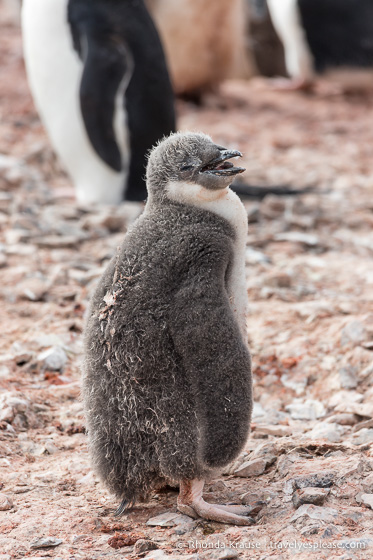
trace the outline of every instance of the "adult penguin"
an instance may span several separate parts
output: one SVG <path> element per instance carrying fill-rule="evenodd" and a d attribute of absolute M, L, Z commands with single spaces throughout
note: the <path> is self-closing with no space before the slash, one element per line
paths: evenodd
<path fill-rule="evenodd" d="M 155 26 L 142 0 L 24 0 L 22 14 L 24 52 L 29 82 L 36 106 L 54 147 L 75 185 L 77 200 L 82 203 L 120 203 L 123 199 L 138 201 L 146 199 L 145 173 L 147 152 L 159 139 L 175 130 L 174 100 L 163 49 Z"/>
<path fill-rule="evenodd" d="M 266 0 L 274 26 L 284 46 L 286 67 L 291 80 L 286 86 L 290 89 L 298 89 L 306 87 L 311 83 L 317 73 L 327 73 L 336 78 L 346 86 L 346 75 L 350 83 L 356 85 L 362 85 L 361 77 L 366 80 L 367 74 L 360 71 L 373 68 L 373 0 Z M 372 77 L 371 72 L 368 76 L 368 81 L 372 86 Z"/>

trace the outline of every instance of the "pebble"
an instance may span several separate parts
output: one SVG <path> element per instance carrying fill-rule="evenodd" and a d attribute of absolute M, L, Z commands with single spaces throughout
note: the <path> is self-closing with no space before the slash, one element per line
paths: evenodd
<path fill-rule="evenodd" d="M 4 392 L 0 397 L 0 421 L 3 421 L 11 423 L 14 421 L 18 413 L 24 414 L 28 410 L 30 402 L 25 399 L 15 395 L 11 392 Z"/>
<path fill-rule="evenodd" d="M 348 366 L 340 369 L 338 373 L 339 377 L 340 386 L 345 389 L 354 389 L 358 386 L 357 372 L 356 368 L 352 366 Z"/>
<path fill-rule="evenodd" d="M 308 487 L 296 491 L 293 495 L 293 503 L 295 508 L 299 508 L 301 505 L 306 504 L 322 505 L 328 495 L 330 491 L 329 489 L 313 487 Z"/>
<path fill-rule="evenodd" d="M 373 493 L 373 473 L 370 473 L 362 482 L 362 486 L 365 492 L 368 493 Z"/>
<path fill-rule="evenodd" d="M 40 278 L 29 278 L 19 284 L 17 288 L 17 294 L 20 298 L 27 299 L 34 302 L 38 302 L 43 300 L 49 289 L 50 285 L 47 281 Z"/>
<path fill-rule="evenodd" d="M 296 489 L 302 489 L 307 487 L 328 488 L 332 486 L 333 482 L 336 477 L 335 473 L 327 471 L 323 471 L 315 473 L 311 473 L 307 475 L 293 478 L 294 485 Z"/>
<path fill-rule="evenodd" d="M 0 511 L 5 511 L 9 510 L 13 508 L 13 502 L 10 496 L 6 495 L 7 494 L 0 493 Z"/>
<path fill-rule="evenodd" d="M 310 234 L 303 233 L 298 231 L 288 231 L 290 232 L 285 232 L 277 234 L 273 237 L 277 241 L 287 241 L 301 243 L 305 245 L 311 246 L 315 246 L 319 244 L 319 240 L 318 236 Z"/>
<path fill-rule="evenodd" d="M 168 560 L 172 560 L 176 557 L 167 555 L 163 550 L 156 550 L 149 552 L 144 558 L 147 560 L 162 560 L 166 559 Z"/>
<path fill-rule="evenodd" d="M 257 424 L 255 428 L 255 434 L 260 435 L 268 435 L 276 437 L 283 437 L 292 435 L 292 430 L 289 426 L 275 425 L 263 425 Z"/>
<path fill-rule="evenodd" d="M 283 374 L 280 379 L 282 384 L 286 387 L 291 389 L 295 391 L 296 395 L 299 396 L 303 394 L 307 385 L 307 378 L 300 379 L 296 381 L 294 380 L 292 376 L 287 374 Z"/>
<path fill-rule="evenodd" d="M 305 537 L 308 537 L 314 535 L 318 533 L 321 527 L 319 523 L 313 522 L 314 523 L 307 524 L 303 527 L 300 530 L 301 535 Z"/>
<path fill-rule="evenodd" d="M 257 419 L 255 418 L 261 417 L 266 415 L 266 411 L 259 402 L 254 402 L 253 407 L 252 415 L 252 419 Z"/>
<path fill-rule="evenodd" d="M 37 359 L 43 369 L 45 370 L 62 372 L 66 365 L 68 359 L 66 353 L 63 348 L 58 346 L 54 346 L 42 352 L 38 355 Z"/>
<path fill-rule="evenodd" d="M 137 555 L 141 554 L 145 552 L 158 549 L 158 545 L 154 542 L 150 540 L 146 539 L 139 539 L 135 544 L 134 546 L 133 553 Z"/>
<path fill-rule="evenodd" d="M 305 400 L 307 401 L 302 401 L 299 399 L 295 399 L 293 403 L 286 406 L 286 410 L 290 412 L 290 414 L 293 419 L 306 420 L 315 420 L 318 418 L 323 417 L 326 413 L 325 407 L 322 402 L 316 400 L 310 399 Z"/>
<path fill-rule="evenodd" d="M 265 280 L 265 284 L 272 287 L 279 288 L 290 288 L 292 283 L 292 279 L 290 275 L 284 272 L 276 272 L 278 273 L 273 273 L 269 274 Z"/>
<path fill-rule="evenodd" d="M 33 242 L 39 247 L 52 249 L 53 248 L 75 248 L 81 240 L 78 236 L 72 235 L 48 235 L 50 236 L 36 237 L 33 238 Z"/>
<path fill-rule="evenodd" d="M 356 496 L 356 501 L 359 503 L 361 503 L 373 509 L 373 494 L 363 493 L 361 493 Z"/>
<path fill-rule="evenodd" d="M 6 366 L 5 365 L 1 365 L 0 368 L 0 378 L 4 379 L 8 377 L 9 377 L 10 373 L 10 369 Z"/>
<path fill-rule="evenodd" d="M 358 416 L 354 414 L 344 413 L 338 413 L 340 414 L 335 414 L 329 417 L 325 420 L 325 422 L 338 424 L 343 425 L 351 426 L 355 425 L 358 421 Z"/>
<path fill-rule="evenodd" d="M 299 507 L 290 520 L 292 522 L 297 521 L 299 518 L 307 516 L 314 520 L 318 520 L 328 522 L 332 522 L 338 515 L 337 510 L 333 508 L 323 507 L 318 506 L 311 504 L 306 504 Z"/>
<path fill-rule="evenodd" d="M 197 523 L 197 522 L 190 519 L 189 522 L 184 522 L 179 524 L 173 529 L 173 533 L 177 535 L 183 535 L 189 533 L 196 527 Z"/>
<path fill-rule="evenodd" d="M 258 476 L 264 473 L 267 466 L 267 460 L 260 458 L 244 462 L 238 469 L 233 472 L 234 476 L 241 477 L 249 477 Z"/>
<path fill-rule="evenodd" d="M 262 458 L 266 460 L 268 465 L 272 464 L 277 457 L 278 453 L 277 446 L 275 443 L 264 443 L 257 446 L 252 453 L 252 458 Z"/>
<path fill-rule="evenodd" d="M 364 428 L 359 431 L 353 434 L 351 438 L 352 443 L 355 445 L 359 445 L 371 443 L 373 442 L 373 429 Z"/>
<path fill-rule="evenodd" d="M 341 346 L 345 346 L 351 343 L 358 344 L 366 340 L 367 334 L 364 325 L 359 321 L 355 320 L 348 323 L 344 328 L 341 333 Z"/>
<path fill-rule="evenodd" d="M 206 558 L 213 560 L 226 560 L 233 559 L 239 557 L 239 551 L 234 549 L 228 548 L 229 547 L 222 549 L 213 551 L 205 555 L 205 559 Z"/>
<path fill-rule="evenodd" d="M 41 548 L 56 547 L 60 545 L 63 541 L 60 539 L 53 537 L 43 537 L 35 540 L 30 544 L 30 548 L 36 549 Z"/>
<path fill-rule="evenodd" d="M 259 251 L 249 247 L 246 250 L 245 256 L 246 264 L 251 265 L 262 264 L 266 265 L 271 263 L 271 259 L 263 253 Z"/>
<path fill-rule="evenodd" d="M 335 407 L 335 412 L 345 412 L 359 415 L 364 417 L 373 418 L 373 403 L 368 402 L 366 403 L 353 403 L 345 402 L 347 403 L 342 403 Z"/>
<path fill-rule="evenodd" d="M 345 430 L 340 424 L 334 423 L 321 422 L 316 424 L 310 432 L 307 432 L 307 436 L 313 439 L 322 439 L 327 440 L 334 443 L 340 442 L 345 431 Z"/>
<path fill-rule="evenodd" d="M 149 526 L 174 527 L 183 523 L 190 522 L 190 517 L 178 513 L 172 512 L 166 512 L 155 517 L 149 519 L 146 524 Z"/>
<path fill-rule="evenodd" d="M 373 362 L 366 367 L 360 372 L 359 377 L 362 379 L 364 379 L 368 377 L 373 375 Z"/>

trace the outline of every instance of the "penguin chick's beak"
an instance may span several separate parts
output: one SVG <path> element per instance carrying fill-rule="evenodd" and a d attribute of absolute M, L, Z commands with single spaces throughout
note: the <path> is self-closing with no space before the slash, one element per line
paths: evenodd
<path fill-rule="evenodd" d="M 199 172 L 205 174 L 223 176 L 231 176 L 245 172 L 245 168 L 239 167 L 235 167 L 231 161 L 226 161 L 234 157 L 242 157 L 242 155 L 239 151 L 235 150 L 222 150 L 217 158 L 215 158 L 205 165 L 201 167 Z"/>

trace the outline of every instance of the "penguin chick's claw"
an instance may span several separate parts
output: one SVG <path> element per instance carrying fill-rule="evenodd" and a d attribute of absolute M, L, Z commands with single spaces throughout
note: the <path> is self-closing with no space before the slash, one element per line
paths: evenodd
<path fill-rule="evenodd" d="M 181 481 L 180 486 L 180 491 L 177 503 L 179 512 L 194 518 L 202 518 L 207 520 L 230 524 L 243 526 L 251 525 L 255 522 L 249 515 L 250 509 L 243 506 L 235 505 L 227 505 L 209 504 L 203 500 L 202 495 L 204 481 L 196 480 L 190 481 Z"/>
<path fill-rule="evenodd" d="M 116 511 L 114 512 L 114 516 L 117 517 L 118 517 L 122 516 L 125 512 L 126 511 L 132 507 L 132 503 L 124 499 L 123 499 Z"/>

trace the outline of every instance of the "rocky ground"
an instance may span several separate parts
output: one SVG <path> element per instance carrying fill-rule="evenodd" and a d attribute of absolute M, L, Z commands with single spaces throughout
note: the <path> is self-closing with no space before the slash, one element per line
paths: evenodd
<path fill-rule="evenodd" d="M 325 84 L 312 94 L 274 93 L 261 81 L 225 84 L 219 96 L 209 97 L 202 108 L 179 102 L 180 128 L 205 130 L 220 144 L 243 150 L 246 179 L 257 184 L 285 184 L 314 187 L 314 192 L 298 198 L 266 198 L 262 203 L 248 202 L 249 236 L 247 250 L 248 294 L 250 305 L 249 327 L 255 382 L 255 404 L 251 439 L 239 460 L 206 489 L 209 501 L 244 503 L 252 507 L 253 526 L 240 528 L 192 520 L 176 512 L 176 492 L 168 488 L 117 521 L 112 515 L 117 504 L 90 472 L 79 391 L 82 323 L 88 300 L 97 280 L 130 223 L 142 209 L 135 205 L 109 209 L 77 207 L 69 181 L 55 159 L 31 101 L 24 73 L 19 29 L 6 19 L 0 7 L 1 34 L 0 71 L 0 294 L 2 326 L 0 341 L 0 560 L 22 558 L 96 559 L 255 558 L 371 558 L 373 554 L 373 150 L 373 95 L 335 93 Z"/>

